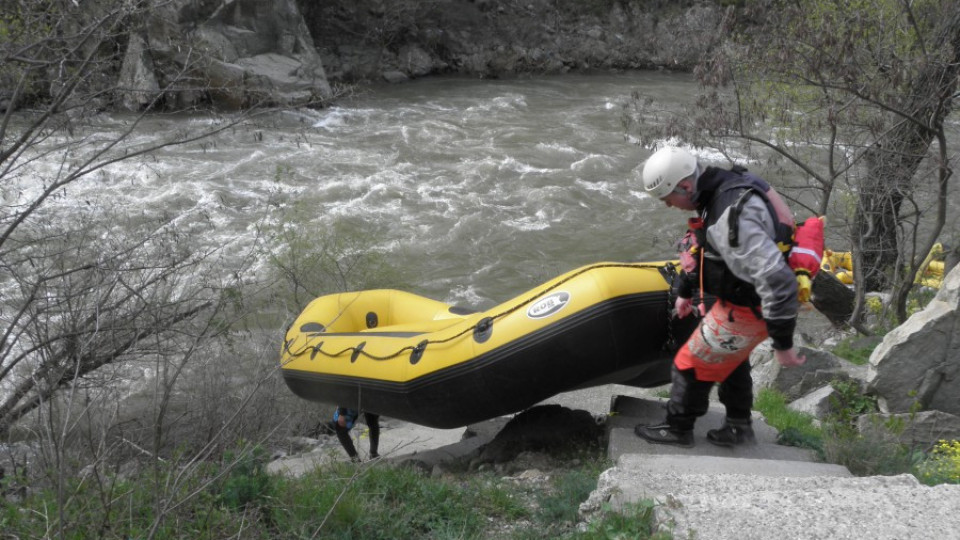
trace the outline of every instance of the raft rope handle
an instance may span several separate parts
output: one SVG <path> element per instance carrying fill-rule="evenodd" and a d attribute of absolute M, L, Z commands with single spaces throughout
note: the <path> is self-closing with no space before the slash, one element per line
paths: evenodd
<path fill-rule="evenodd" d="M 295 352 L 289 351 L 290 356 L 296 357 L 301 355 L 311 350 L 314 358 L 318 353 L 331 358 L 339 357 L 348 351 L 379 361 L 391 360 L 401 355 L 408 350 L 413 351 L 419 348 L 424 348 L 432 344 L 442 344 L 458 339 L 467 334 L 474 332 L 479 324 L 491 324 L 495 321 L 508 315 L 529 304 L 579 275 L 595 269 L 610 268 L 660 269 L 663 265 L 654 265 L 647 263 L 613 263 L 611 264 L 597 264 L 586 267 L 512 307 L 496 315 L 483 318 L 475 324 L 452 336 L 441 340 L 424 340 L 414 346 L 405 346 L 393 353 L 383 356 L 372 354 L 362 350 L 364 342 L 359 346 L 346 348 L 335 353 L 329 353 L 321 349 L 322 342 L 315 346 L 307 346 Z M 340 317 L 353 301 L 352 301 L 334 318 L 334 322 Z"/>

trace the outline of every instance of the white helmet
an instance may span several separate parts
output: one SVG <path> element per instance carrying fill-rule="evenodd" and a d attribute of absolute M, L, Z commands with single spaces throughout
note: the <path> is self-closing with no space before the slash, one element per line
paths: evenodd
<path fill-rule="evenodd" d="M 670 194 L 681 180 L 694 175 L 697 171 L 698 165 L 696 158 L 685 150 L 675 147 L 663 147 L 650 156 L 643 165 L 642 177 L 644 189 L 658 199 L 662 199 Z"/>

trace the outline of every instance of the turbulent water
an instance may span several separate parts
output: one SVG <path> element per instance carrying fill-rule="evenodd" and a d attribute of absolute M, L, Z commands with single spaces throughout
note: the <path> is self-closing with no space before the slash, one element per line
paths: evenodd
<path fill-rule="evenodd" d="M 691 102 L 696 84 L 686 75 L 641 72 L 615 75 L 572 75 L 504 80 L 435 78 L 375 88 L 325 109 L 288 112 L 260 121 L 257 126 L 229 130 L 214 139 L 168 148 L 143 160 L 123 162 L 70 187 L 64 205 L 86 208 L 96 207 L 177 216 L 198 246 L 240 244 L 252 239 L 264 221 L 285 219 L 309 235 L 321 225 L 345 221 L 373 233 L 372 249 L 388 255 L 412 291 L 447 302 L 487 309 L 563 272 L 592 262 L 654 260 L 672 256 L 672 242 L 683 228 L 683 216 L 644 194 L 634 170 L 648 153 L 624 132 L 620 116 L 633 91 L 641 90 L 679 108 Z M 155 117 L 140 125 L 131 136 L 135 141 L 213 121 L 188 117 Z M 121 130 L 125 119 L 116 116 L 114 129 Z"/>

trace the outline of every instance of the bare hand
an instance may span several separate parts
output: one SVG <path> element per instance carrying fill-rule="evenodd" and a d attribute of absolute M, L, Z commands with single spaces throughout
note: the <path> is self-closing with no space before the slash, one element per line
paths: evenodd
<path fill-rule="evenodd" d="M 774 350 L 775 356 L 782 367 L 796 367 L 804 364 L 806 360 L 805 356 L 798 355 L 795 348 L 793 348 L 786 350 Z"/>
<path fill-rule="evenodd" d="M 683 318 L 691 314 L 693 310 L 693 302 L 692 298 L 686 298 L 678 297 L 675 302 L 675 310 L 678 318 Z"/>

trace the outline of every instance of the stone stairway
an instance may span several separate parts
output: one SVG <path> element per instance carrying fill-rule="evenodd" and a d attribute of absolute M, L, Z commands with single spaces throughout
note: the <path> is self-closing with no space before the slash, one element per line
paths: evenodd
<path fill-rule="evenodd" d="M 910 475 L 854 478 L 845 467 L 817 462 L 814 454 L 806 450 L 776 445 L 776 432 L 761 420 L 753 420 L 758 444 L 730 449 L 714 446 L 705 440 L 705 431 L 719 426 L 724 418 L 722 408 L 714 408 L 697 423 L 695 447 L 690 449 L 650 444 L 632 434 L 635 424 L 662 421 L 664 401 L 616 396 L 611 404 L 608 453 L 617 465 L 601 474 L 596 490 L 580 508 L 584 514 L 596 513 L 605 505 L 617 508 L 646 499 L 657 500 L 656 517 L 662 529 L 672 531 L 675 538 L 694 538 L 702 540 L 833 539 L 960 539 L 960 485 L 926 487 Z"/>

